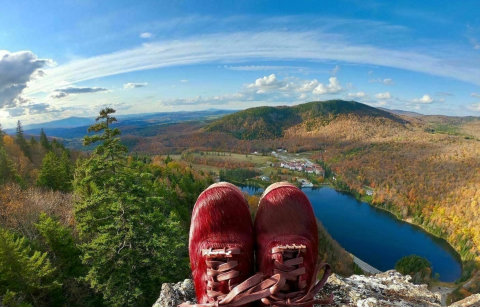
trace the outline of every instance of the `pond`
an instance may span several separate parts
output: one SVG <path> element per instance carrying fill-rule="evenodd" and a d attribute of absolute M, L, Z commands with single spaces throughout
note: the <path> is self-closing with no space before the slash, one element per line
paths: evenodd
<path fill-rule="evenodd" d="M 394 268 L 397 261 L 403 257 L 414 254 L 427 258 L 432 265 L 434 274 L 439 272 L 441 281 L 452 282 L 459 278 L 461 274 L 461 263 L 460 256 L 446 241 L 428 233 L 421 228 L 398 219 L 391 213 L 374 207 L 364 202 L 359 201 L 352 195 L 340 192 L 328 187 L 321 188 L 303 188 L 304 192 L 311 201 L 316 217 L 321 221 L 331 236 L 347 251 L 381 271 L 386 271 Z M 250 194 L 261 193 L 262 189 L 245 186 L 241 186 L 242 190 Z"/>

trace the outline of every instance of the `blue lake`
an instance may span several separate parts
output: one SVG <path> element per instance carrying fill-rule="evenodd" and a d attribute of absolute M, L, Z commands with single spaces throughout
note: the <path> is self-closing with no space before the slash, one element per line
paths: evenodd
<path fill-rule="evenodd" d="M 393 214 L 371 206 L 367 203 L 359 201 L 351 195 L 337 191 L 331 188 L 324 187 L 319 189 L 313 188 L 306 188 L 302 190 L 309 197 L 317 217 L 323 224 L 332 237 L 346 250 L 381 271 L 386 271 L 394 268 L 397 261 L 403 257 L 414 254 L 427 258 L 432 265 L 434 273 L 440 273 L 440 281 L 453 282 L 461 276 L 461 261 L 459 256 L 451 246 L 444 240 L 430 234 L 419 227 L 397 219 Z M 261 193 L 262 189 L 243 186 L 242 190 L 250 194 Z"/>

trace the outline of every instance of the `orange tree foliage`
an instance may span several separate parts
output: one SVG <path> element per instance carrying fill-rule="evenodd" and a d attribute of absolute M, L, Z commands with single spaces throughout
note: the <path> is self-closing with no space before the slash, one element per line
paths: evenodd
<path fill-rule="evenodd" d="M 428 121 L 437 120 L 442 124 L 444 119 L 421 118 L 417 119 L 406 117 L 407 122 L 395 121 L 386 118 L 343 114 L 330 121 L 312 118 L 286 129 L 283 137 L 263 140 L 240 140 L 227 133 L 203 131 L 201 125 L 178 124 L 169 126 L 161 135 L 142 139 L 137 144 L 135 150 L 153 152 L 181 152 L 186 149 L 195 150 L 213 150 L 246 153 L 255 151 L 270 152 L 278 147 L 287 148 L 289 152 L 296 152 L 318 150 L 319 152 L 314 158 L 325 161 L 339 179 L 351 189 L 362 193 L 364 185 L 374 188 L 373 204 L 387 209 L 404 219 L 411 219 L 433 233 L 446 239 L 461 255 L 465 263 L 469 261 L 480 262 L 480 142 L 474 138 L 480 136 L 480 125 L 478 121 L 460 122 L 457 134 L 433 134 L 428 132 Z M 467 270 L 465 277 L 472 271 Z"/>

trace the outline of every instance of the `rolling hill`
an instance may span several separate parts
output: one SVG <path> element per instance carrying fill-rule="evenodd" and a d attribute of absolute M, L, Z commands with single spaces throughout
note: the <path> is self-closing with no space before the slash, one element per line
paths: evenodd
<path fill-rule="evenodd" d="M 407 123 L 406 120 L 392 113 L 353 101 L 333 100 L 328 101 L 315 101 L 290 107 L 286 106 L 274 107 L 262 107 L 252 108 L 241 111 L 225 116 L 206 126 L 203 131 L 212 132 L 225 132 L 229 133 L 238 139 L 246 140 L 279 138 L 284 136 L 287 130 L 298 125 L 306 124 L 307 128 L 313 126 L 323 126 L 328 124 L 337 118 L 344 116 L 349 116 L 380 119 L 397 123 L 403 125 Z"/>

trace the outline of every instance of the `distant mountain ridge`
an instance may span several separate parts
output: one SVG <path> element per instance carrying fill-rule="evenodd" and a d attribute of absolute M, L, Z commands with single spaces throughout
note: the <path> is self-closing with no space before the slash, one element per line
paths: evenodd
<path fill-rule="evenodd" d="M 71 117 L 62 119 L 36 124 L 23 125 L 24 130 L 44 129 L 61 128 L 71 128 L 90 125 L 95 122 L 95 118 L 77 117 Z M 8 132 L 13 132 L 15 131 L 14 127 L 6 130 Z"/>
<path fill-rule="evenodd" d="M 394 109 L 390 109 L 384 108 L 379 107 L 378 109 L 388 112 L 398 115 L 402 115 L 416 118 L 417 117 L 421 117 L 426 115 L 417 112 Z"/>
<path fill-rule="evenodd" d="M 284 133 L 287 129 L 300 124 L 306 121 L 313 120 L 321 121 L 327 123 L 342 115 L 352 115 L 362 117 L 366 117 L 381 118 L 403 124 L 407 121 L 390 112 L 372 107 L 364 104 L 353 101 L 335 100 L 327 101 L 315 101 L 290 107 L 286 106 L 274 107 L 260 107 L 252 108 L 241 111 L 225 116 L 206 126 L 203 130 L 213 132 L 227 132 L 239 139 L 251 140 L 252 139 L 266 139 L 282 137 Z"/>

